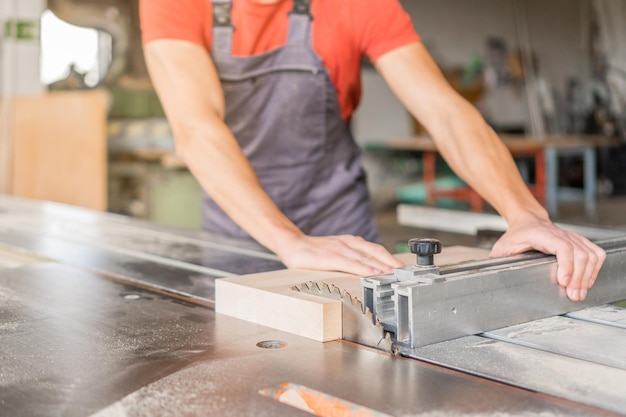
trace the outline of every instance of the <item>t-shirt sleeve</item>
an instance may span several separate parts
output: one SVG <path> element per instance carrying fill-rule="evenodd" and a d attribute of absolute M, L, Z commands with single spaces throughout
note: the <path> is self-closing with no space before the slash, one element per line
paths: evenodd
<path fill-rule="evenodd" d="M 204 46 L 205 42 L 203 35 L 204 33 L 204 21 L 206 2 L 201 0 L 140 0 L 140 20 L 142 36 L 142 42 L 144 45 L 153 40 L 160 39 L 172 39 L 189 41 Z"/>
<path fill-rule="evenodd" d="M 421 40 L 414 28 L 410 17 L 401 5 L 398 0 L 360 0 L 363 7 L 358 7 L 358 22 L 357 41 L 364 54 L 367 55 L 372 62 L 376 62 L 379 57 L 388 52 L 399 47 L 407 45 Z"/>

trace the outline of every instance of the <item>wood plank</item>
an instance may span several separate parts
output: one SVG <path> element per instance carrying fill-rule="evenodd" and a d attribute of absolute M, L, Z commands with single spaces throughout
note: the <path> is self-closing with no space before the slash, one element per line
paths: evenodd
<path fill-rule="evenodd" d="M 409 204 L 398 204 L 397 209 L 397 218 L 400 225 L 430 230 L 443 231 L 454 233 L 470 235 L 476 235 L 479 230 L 484 229 L 506 231 L 508 226 L 504 218 L 496 214 L 468 212 L 464 211 L 420 206 Z M 578 233 L 592 240 L 624 236 L 624 231 L 595 226 L 591 227 L 564 223 L 556 223 L 557 226 L 566 230 Z"/>
<path fill-rule="evenodd" d="M 45 95 L 16 97 L 12 100 L 13 147 L 12 192 L 15 196 L 53 201 L 100 210 L 106 210 L 106 166 L 107 162 L 106 129 L 107 94 L 101 90 L 83 91 L 53 92 Z"/>
<path fill-rule="evenodd" d="M 341 322 L 341 302 L 292 291 L 291 286 L 311 280 L 317 280 L 323 277 L 330 278 L 334 273 L 329 273 L 310 271 L 282 270 L 216 280 L 216 312 L 323 342 L 340 339 L 342 331 Z"/>
<path fill-rule="evenodd" d="M 341 302 L 308 294 L 304 294 L 291 290 L 293 286 L 312 281 L 332 284 L 360 298 L 360 277 L 346 273 L 302 270 L 281 270 L 219 279 L 216 282 L 216 312 L 323 342 L 340 339 L 342 333 Z M 481 249 L 457 246 L 444 249 L 436 258 L 437 265 L 455 264 L 464 261 L 488 258 L 488 251 Z M 409 253 L 396 255 L 406 265 L 415 263 L 415 255 Z"/>

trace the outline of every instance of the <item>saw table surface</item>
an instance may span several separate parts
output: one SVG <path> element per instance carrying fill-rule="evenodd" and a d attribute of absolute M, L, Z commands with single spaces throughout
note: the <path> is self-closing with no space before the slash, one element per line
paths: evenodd
<path fill-rule="evenodd" d="M 400 357 L 341 340 L 323 343 L 215 313 L 213 308 L 215 280 L 223 277 L 285 269 L 276 257 L 253 243 L 225 239 L 201 233 L 176 230 L 122 217 L 54 204 L 0 197 L 0 416 L 121 416 L 166 415 L 280 416 L 331 415 L 328 410 L 345 410 L 343 415 L 400 416 L 593 416 L 626 415 L 626 310 L 615 306 L 596 306 L 563 316 L 557 316 L 414 349 L 407 357 Z"/>

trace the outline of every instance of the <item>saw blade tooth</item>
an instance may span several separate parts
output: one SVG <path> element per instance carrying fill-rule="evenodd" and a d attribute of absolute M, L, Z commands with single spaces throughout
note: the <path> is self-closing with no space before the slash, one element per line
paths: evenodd
<path fill-rule="evenodd" d="M 331 294 L 332 294 L 338 297 L 338 298 L 342 298 L 342 294 L 340 288 L 335 285 L 336 284 L 331 284 L 330 291 L 331 289 Z"/>
<path fill-rule="evenodd" d="M 301 292 L 300 286 L 299 285 L 295 285 L 290 288 L 292 291 Z"/>
<path fill-rule="evenodd" d="M 323 282 L 321 283 L 322 289 L 322 291 L 329 294 L 332 293 L 330 286 L 325 282 Z"/>
<path fill-rule="evenodd" d="M 373 325 L 377 324 L 376 323 L 375 317 L 368 307 L 365 307 L 364 309 L 364 313 L 363 314 L 370 319 Z M 363 310 L 363 307 L 361 307 L 362 308 Z M 360 301 L 359 302 L 360 304 Z"/>
<path fill-rule="evenodd" d="M 398 352 L 394 350 L 394 346 L 393 341 L 389 332 L 385 332 L 385 333 L 384 337 L 380 340 L 376 347 L 381 350 L 394 354 L 398 355 Z"/>
<path fill-rule="evenodd" d="M 316 282 L 312 281 L 307 281 L 309 282 L 304 283 L 305 289 L 306 287 L 306 291 L 310 293 L 319 292 L 319 288 Z"/>
<path fill-rule="evenodd" d="M 369 313 L 369 309 L 365 306 L 363 304 L 358 298 L 354 298 L 356 299 L 353 299 L 353 305 L 361 311 L 364 316 L 368 311 Z M 371 317 L 371 312 L 370 315 Z"/>

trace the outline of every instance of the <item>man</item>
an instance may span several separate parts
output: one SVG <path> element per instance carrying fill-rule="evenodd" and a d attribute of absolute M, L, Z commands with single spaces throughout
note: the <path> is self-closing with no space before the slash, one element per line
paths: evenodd
<path fill-rule="evenodd" d="M 373 218 L 367 206 L 368 198 L 358 152 L 347 125 L 360 95 L 359 73 L 362 54 L 367 55 L 408 110 L 427 128 L 453 170 L 488 201 L 508 221 L 509 229 L 493 248 L 494 257 L 535 249 L 558 256 L 557 280 L 572 300 L 584 300 L 606 256 L 602 250 L 581 236 L 556 228 L 525 186 L 508 151 L 475 109 L 451 89 L 430 57 L 397 0 L 233 0 L 142 0 L 141 12 L 145 54 L 149 71 L 174 133 L 177 150 L 205 190 L 205 229 L 230 236 L 253 238 L 273 252 L 290 268 L 338 270 L 363 276 L 390 272 L 401 264 L 379 244 Z"/>

